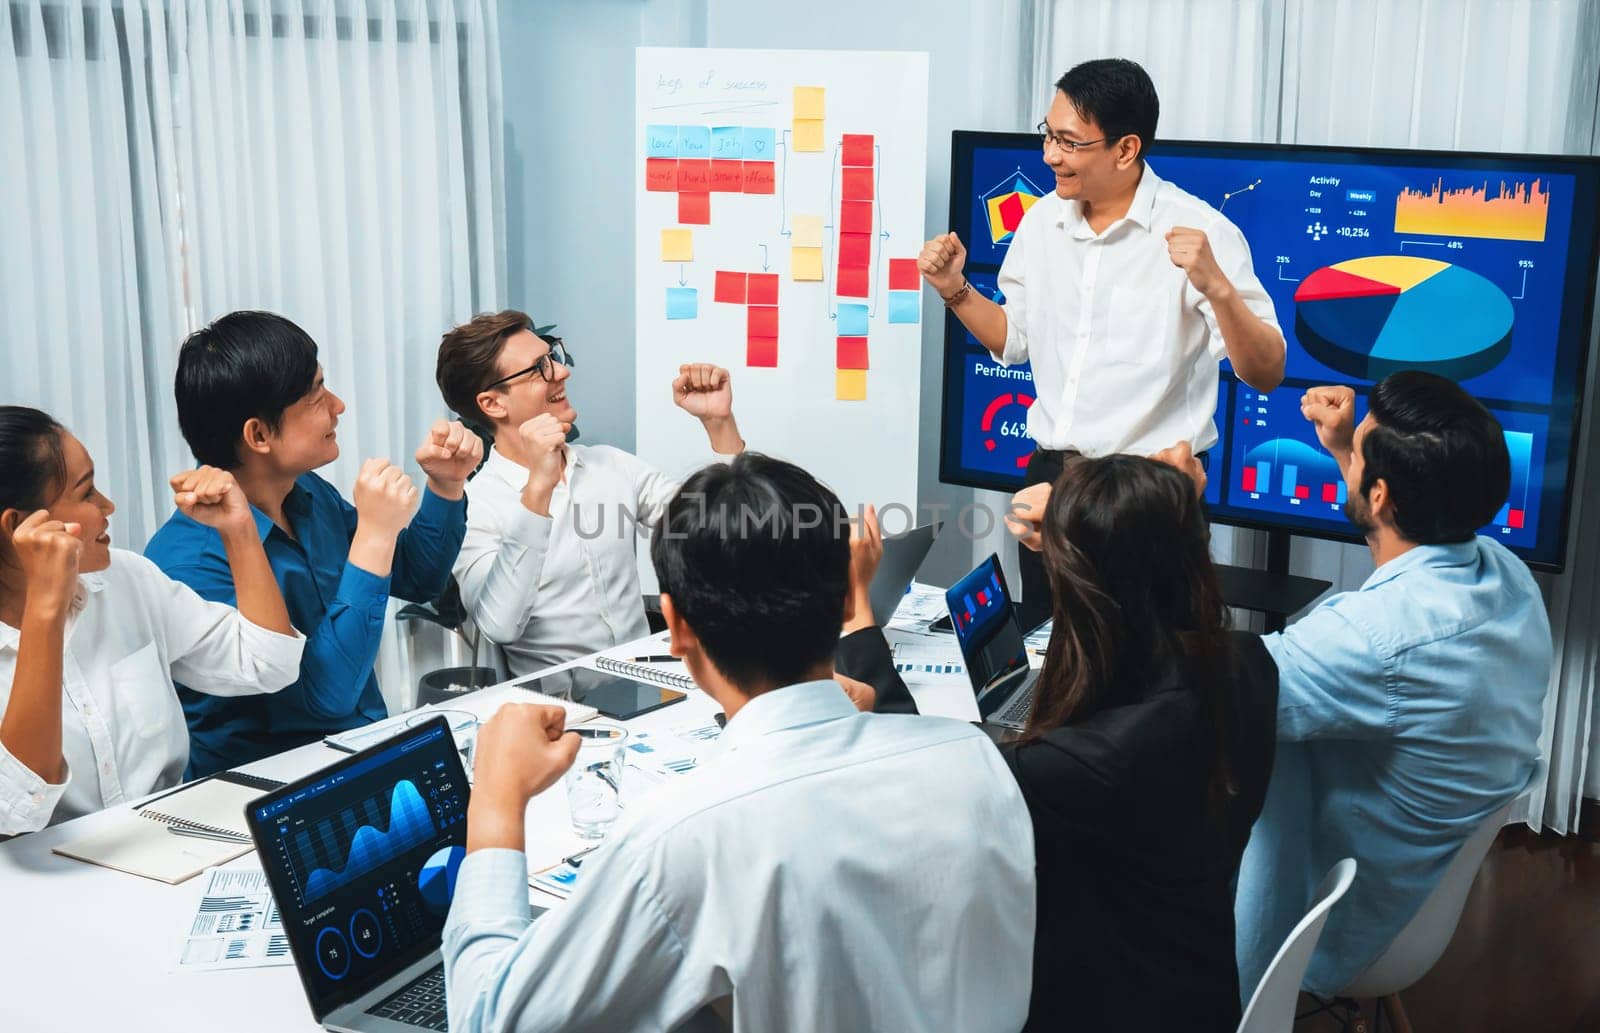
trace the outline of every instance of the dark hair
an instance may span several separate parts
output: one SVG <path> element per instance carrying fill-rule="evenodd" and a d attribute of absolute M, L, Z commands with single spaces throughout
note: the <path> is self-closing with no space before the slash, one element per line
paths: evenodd
<path fill-rule="evenodd" d="M 1053 628 L 1025 735 L 1031 738 L 1135 698 L 1175 669 L 1182 683 L 1201 694 L 1215 735 L 1215 785 L 1227 786 L 1222 696 L 1231 673 L 1232 650 L 1227 635 L 1228 617 L 1209 552 L 1209 526 L 1191 480 L 1173 467 L 1145 458 L 1117 455 L 1097 459 L 1071 458 L 1053 485 L 1042 528 L 1042 552 L 1053 595 Z"/>
<path fill-rule="evenodd" d="M 848 515 L 835 495 L 803 469 L 772 457 L 746 452 L 727 464 L 712 464 L 691 476 L 669 503 L 651 543 L 651 557 L 662 592 L 670 595 L 674 607 L 703 643 L 707 656 L 721 673 L 745 691 L 793 684 L 834 657 L 842 625 L 850 562 Z"/>
<path fill-rule="evenodd" d="M 491 314 L 481 314 L 444 334 L 438 352 L 436 368 L 436 381 L 447 406 L 464 421 L 489 429 L 491 422 L 476 402 L 476 396 L 498 377 L 498 361 L 507 339 L 518 332 L 533 329 L 533 323 L 527 313 L 509 309 Z"/>
<path fill-rule="evenodd" d="M 1132 135 L 1139 137 L 1141 160 L 1147 155 L 1154 139 L 1159 113 L 1159 101 L 1154 85 L 1146 71 L 1135 61 L 1111 57 L 1083 62 L 1063 74 L 1055 87 L 1067 97 L 1080 117 L 1100 125 L 1110 147 L 1125 136 Z"/>
<path fill-rule="evenodd" d="M 66 476 L 66 467 L 62 444 L 65 428 L 49 415 L 35 408 L 0 405 L 0 511 L 12 509 L 28 512 L 44 508 L 60 490 Z"/>
<path fill-rule="evenodd" d="M 254 417 L 276 432 L 285 409 L 306 396 L 316 382 L 317 345 L 303 329 L 284 317 L 268 312 L 247 310 L 230 313 L 189 335 L 181 346 L 174 386 L 180 429 L 199 463 L 231 470 L 240 464 L 238 448 L 245 422 Z"/>
<path fill-rule="evenodd" d="M 1496 514 L 1509 495 L 1509 457 L 1501 425 L 1485 407 L 1454 382 L 1435 374 L 1402 370 L 1375 384 L 1368 403 L 1373 422 L 1362 442 L 1363 471 L 1359 490 L 1365 499 L 1378 479 L 1384 479 L 1394 504 L 1393 520 L 1406 541 L 1427 544 L 1467 541 Z"/>

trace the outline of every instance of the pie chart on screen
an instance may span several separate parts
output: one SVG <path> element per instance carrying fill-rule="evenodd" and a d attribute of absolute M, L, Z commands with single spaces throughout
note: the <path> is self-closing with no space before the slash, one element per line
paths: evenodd
<path fill-rule="evenodd" d="M 418 876 L 419 890 L 428 909 L 441 917 L 448 912 L 458 871 L 465 852 L 461 846 L 450 846 L 441 849 L 430 856 L 424 864 Z"/>
<path fill-rule="evenodd" d="M 1510 350 L 1514 317 L 1512 302 L 1498 286 L 1481 275 L 1448 262 L 1407 255 L 1383 255 L 1351 259 L 1317 269 L 1302 280 L 1295 293 L 1297 339 L 1313 358 L 1344 374 L 1374 381 L 1399 370 L 1422 370 L 1460 381 L 1487 372 L 1504 360 Z"/>

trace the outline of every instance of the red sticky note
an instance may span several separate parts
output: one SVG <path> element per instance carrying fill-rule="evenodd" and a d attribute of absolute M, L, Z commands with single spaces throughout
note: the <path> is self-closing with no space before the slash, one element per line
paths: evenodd
<path fill-rule="evenodd" d="M 709 189 L 713 192 L 743 192 L 743 164 L 740 160 L 713 159 L 710 166 L 709 181 Z"/>
<path fill-rule="evenodd" d="M 710 161 L 706 159 L 679 159 L 678 163 L 678 177 L 677 188 L 681 191 L 690 191 L 705 192 L 709 190 Z"/>
<path fill-rule="evenodd" d="M 747 366 L 773 368 L 777 367 L 777 337 L 761 337 L 749 336 L 747 340 Z"/>
<path fill-rule="evenodd" d="M 867 134 L 842 134 L 842 165 L 846 167 L 869 166 L 874 165 L 874 136 Z"/>
<path fill-rule="evenodd" d="M 916 259 L 889 259 L 889 290 L 920 290 L 922 285 Z"/>
<path fill-rule="evenodd" d="M 843 201 L 840 207 L 840 233 L 870 233 L 872 229 L 873 214 L 871 201 Z"/>
<path fill-rule="evenodd" d="M 778 305 L 779 275 L 766 273 L 750 273 L 748 279 L 748 303 L 752 305 Z"/>
<path fill-rule="evenodd" d="M 858 200 L 871 201 L 874 197 L 873 175 L 875 170 L 869 168 L 847 168 L 842 169 L 841 197 L 847 201 Z"/>
<path fill-rule="evenodd" d="M 677 189 L 678 177 L 678 163 L 677 159 L 659 158 L 647 158 L 646 163 L 646 190 L 669 192 Z"/>
<path fill-rule="evenodd" d="M 840 268 L 867 268 L 871 263 L 871 237 L 869 233 L 844 232 L 839 235 L 838 264 Z"/>
<path fill-rule="evenodd" d="M 864 337 L 841 336 L 837 338 L 836 369 L 868 369 L 868 339 Z"/>
<path fill-rule="evenodd" d="M 747 308 L 747 336 L 755 338 L 775 338 L 778 333 L 778 310 L 776 306 L 752 305 Z"/>
<path fill-rule="evenodd" d="M 775 194 L 775 164 L 771 162 L 759 162 L 745 161 L 743 165 L 743 192 L 749 194 Z"/>
<path fill-rule="evenodd" d="M 868 269 L 864 267 L 847 268 L 841 265 L 838 270 L 836 292 L 837 296 L 863 298 L 868 297 Z"/>
<path fill-rule="evenodd" d="M 716 271 L 714 281 L 714 302 L 742 304 L 746 302 L 747 279 L 745 273 L 722 271 Z"/>
<path fill-rule="evenodd" d="M 710 210 L 709 193 L 701 191 L 685 191 L 678 194 L 678 223 L 685 225 L 708 225 L 710 221 Z"/>

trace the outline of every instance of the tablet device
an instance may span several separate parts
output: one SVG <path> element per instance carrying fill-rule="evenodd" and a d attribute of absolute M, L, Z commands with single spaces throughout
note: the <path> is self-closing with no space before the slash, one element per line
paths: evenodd
<path fill-rule="evenodd" d="M 650 684 L 620 675 L 582 667 L 571 668 L 516 682 L 519 687 L 593 707 L 606 717 L 616 720 L 624 720 L 662 708 L 685 699 L 687 694 L 674 689 Z"/>

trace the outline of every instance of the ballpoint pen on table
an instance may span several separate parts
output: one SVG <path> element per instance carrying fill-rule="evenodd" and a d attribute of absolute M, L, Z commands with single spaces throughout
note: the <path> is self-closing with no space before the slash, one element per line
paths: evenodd
<path fill-rule="evenodd" d="M 253 842 L 250 837 L 231 833 L 226 833 L 190 828 L 169 824 L 167 828 L 169 832 L 176 835 L 213 840 L 216 841 L 243 844 L 249 844 Z"/>

